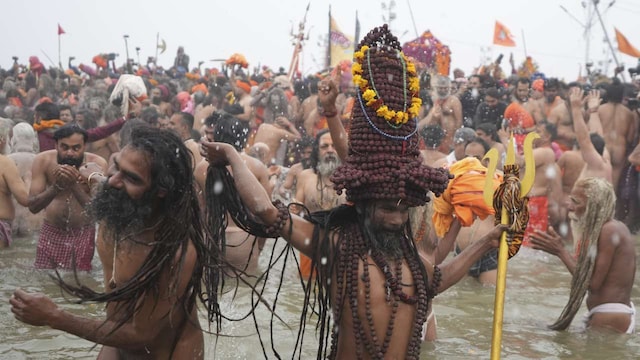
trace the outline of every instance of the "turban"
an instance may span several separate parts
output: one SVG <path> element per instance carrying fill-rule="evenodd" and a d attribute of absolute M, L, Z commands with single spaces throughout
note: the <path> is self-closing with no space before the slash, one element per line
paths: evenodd
<path fill-rule="evenodd" d="M 517 103 L 513 102 L 505 109 L 504 117 L 508 122 L 510 127 L 514 128 L 518 128 L 525 129 L 533 127 L 535 123 L 534 119 L 524 107 Z"/>
<path fill-rule="evenodd" d="M 544 80 L 542 79 L 536 79 L 532 84 L 532 89 L 540 92 L 544 91 Z"/>

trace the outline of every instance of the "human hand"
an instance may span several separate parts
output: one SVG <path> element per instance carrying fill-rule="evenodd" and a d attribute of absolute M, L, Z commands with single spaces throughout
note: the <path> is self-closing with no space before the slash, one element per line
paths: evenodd
<path fill-rule="evenodd" d="M 583 96 L 582 91 L 579 87 L 575 87 L 570 90 L 569 97 L 570 103 L 572 108 L 581 108 L 583 104 Z"/>
<path fill-rule="evenodd" d="M 11 306 L 11 311 L 16 319 L 27 324 L 38 326 L 51 326 L 56 313 L 60 311 L 57 305 L 48 297 L 40 293 L 29 294 L 20 289 L 16 289 L 9 301 Z"/>
<path fill-rule="evenodd" d="M 275 123 L 280 126 L 286 129 L 287 127 L 288 129 L 291 125 L 291 122 L 285 117 L 283 116 L 279 116 L 275 118 Z"/>
<path fill-rule="evenodd" d="M 587 105 L 589 110 L 593 110 L 591 109 L 597 110 L 597 109 L 601 103 L 602 100 L 600 96 L 600 91 L 595 89 L 591 90 L 587 96 Z"/>
<path fill-rule="evenodd" d="M 139 117 L 141 113 L 142 109 L 142 102 L 141 102 L 136 99 L 130 96 L 129 101 L 129 113 L 134 113 L 135 117 Z"/>
<path fill-rule="evenodd" d="M 318 101 L 319 105 L 323 108 L 325 112 L 332 112 L 337 111 L 335 102 L 338 94 L 338 88 L 334 79 L 328 78 L 321 81 L 318 85 Z"/>
<path fill-rule="evenodd" d="M 562 241 L 562 239 L 553 228 L 554 227 L 549 227 L 547 231 L 545 232 L 536 229 L 534 233 L 530 234 L 531 244 L 534 249 L 541 250 L 558 257 L 564 248 Z"/>
<path fill-rule="evenodd" d="M 81 177 L 80 173 L 74 166 L 68 165 L 58 165 L 54 172 L 55 180 L 54 185 L 59 188 L 66 189 L 76 183 Z"/>
<path fill-rule="evenodd" d="M 235 149 L 229 144 L 217 142 L 209 142 L 205 136 L 201 140 L 200 155 L 208 161 L 210 165 L 217 166 L 226 166 L 228 163 L 227 151 L 235 151 Z"/>
<path fill-rule="evenodd" d="M 79 170 L 80 175 L 85 179 L 90 175 L 95 172 L 102 173 L 103 171 L 102 167 L 96 163 L 94 162 L 88 162 L 80 167 Z"/>
<path fill-rule="evenodd" d="M 492 247 L 495 248 L 499 248 L 500 244 L 500 240 L 503 232 L 508 230 L 509 225 L 503 224 L 498 224 L 488 233 L 482 238 L 486 240 L 487 241 L 489 241 Z"/>

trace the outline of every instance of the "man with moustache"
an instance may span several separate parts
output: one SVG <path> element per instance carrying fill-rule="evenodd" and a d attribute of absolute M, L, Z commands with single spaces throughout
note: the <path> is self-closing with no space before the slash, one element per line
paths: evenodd
<path fill-rule="evenodd" d="M 425 119 L 421 120 L 419 126 L 420 129 L 426 125 L 437 124 L 445 131 L 445 137 L 441 145 L 440 150 L 446 153 L 452 150 L 453 144 L 453 139 L 455 131 L 462 126 L 462 106 L 460 100 L 455 96 L 451 95 L 451 80 L 445 76 L 439 75 L 435 77 L 435 94 L 433 95 L 434 101 L 434 105 L 429 112 Z"/>
<path fill-rule="evenodd" d="M 543 114 L 543 110 L 540 103 L 536 101 L 530 101 L 531 86 L 531 82 L 528 78 L 520 77 L 517 82 L 515 88 L 513 92 L 512 101 L 522 105 L 533 118 L 536 124 L 539 124 L 546 119 Z"/>
<path fill-rule="evenodd" d="M 43 294 L 31 294 L 17 288 L 10 300 L 11 310 L 17 320 L 36 326 L 46 326 L 72 334 L 102 345 L 98 359 L 204 359 L 203 333 L 198 322 L 196 300 L 212 299 L 201 294 L 202 278 L 217 270 L 210 257 L 203 239 L 201 215 L 197 199 L 189 152 L 179 137 L 170 131 L 143 126 L 133 130 L 130 143 L 118 153 L 106 176 L 102 175 L 102 166 L 93 163 L 82 167 L 82 177 L 97 192 L 92 201 L 90 211 L 99 223 L 97 248 L 104 270 L 104 292 L 96 292 L 80 284 L 69 284 L 58 278 L 58 282 L 64 290 L 78 297 L 81 301 L 106 303 L 106 318 L 102 320 L 74 314 L 60 308 Z"/>
<path fill-rule="evenodd" d="M 330 178 L 341 163 L 335 148 L 329 129 L 324 129 L 317 134 L 310 160 L 311 164 L 310 168 L 302 171 L 297 177 L 296 194 L 292 202 L 302 204 L 307 208 L 310 213 L 325 210 L 329 210 L 345 203 L 346 199 L 345 194 L 339 195 L 335 192 L 333 183 Z M 303 254 L 300 254 L 300 268 L 302 276 L 306 278 L 312 273 L 311 266 L 311 259 Z"/>
<path fill-rule="evenodd" d="M 103 172 L 106 168 L 106 161 L 99 156 L 85 151 L 88 132 L 76 124 L 68 124 L 54 131 L 55 149 L 41 152 L 34 159 L 32 167 L 32 178 L 29 195 L 29 210 L 35 214 L 44 209 L 45 213 L 36 252 L 35 267 L 41 269 L 70 269 L 75 268 L 85 271 L 90 271 L 94 252 L 95 226 L 93 219 L 86 213 L 85 207 L 90 197 L 87 183 L 80 174 L 79 168 L 88 162 L 95 162 Z"/>
<path fill-rule="evenodd" d="M 575 256 L 564 247 L 561 236 L 551 227 L 545 232 L 539 230 L 530 235 L 534 249 L 539 249 L 559 257 L 573 276 L 569 301 L 558 319 L 550 328 L 556 330 L 566 330 L 580 307 L 585 296 L 589 312 L 585 320 L 587 328 L 632 334 L 635 330 L 635 308 L 630 298 L 636 269 L 635 243 L 627 227 L 623 223 L 613 219 L 616 197 L 612 184 L 601 178 L 590 177 L 578 180 L 573 188 L 568 206 L 575 247 Z"/>

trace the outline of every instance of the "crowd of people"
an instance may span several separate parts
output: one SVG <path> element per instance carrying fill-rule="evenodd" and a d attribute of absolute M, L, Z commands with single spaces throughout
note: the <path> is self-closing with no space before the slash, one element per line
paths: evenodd
<path fill-rule="evenodd" d="M 359 45 L 349 72 L 340 67 L 302 78 L 264 68 L 250 74 L 241 55 L 233 56 L 221 69 L 189 70 L 189 58 L 180 47 L 173 67 L 168 72 L 148 67 L 111 69 L 106 61 L 91 72 L 17 65 L 0 73 L 0 175 L 0 247 L 10 247 L 15 236 L 38 236 L 33 267 L 45 270 L 92 271 L 92 259 L 97 252 L 104 272 L 104 288 L 95 290 L 54 277 L 63 289 L 81 300 L 106 303 L 105 319 L 91 319 L 69 313 L 46 296 L 17 289 L 10 300 L 13 316 L 24 323 L 55 328 L 103 345 L 100 358 L 204 358 L 204 338 L 197 312 L 200 303 L 219 330 L 223 316 L 218 303 L 225 279 L 260 279 L 259 259 L 268 238 L 283 238 L 294 248 L 306 297 L 301 306 L 301 330 L 312 312 L 318 314 L 320 358 L 419 358 L 421 343 L 437 338 L 433 298 L 468 275 L 485 284 L 495 284 L 500 235 L 513 228 L 499 224 L 494 208 L 484 202 L 482 193 L 488 176 L 498 188 L 509 150 L 514 152 L 521 174 L 533 170 L 526 160 L 524 138 L 534 131 L 535 180 L 528 197 L 529 220 L 522 244 L 558 256 L 572 274 L 568 304 L 551 329 L 566 330 L 587 296 L 587 328 L 626 333 L 635 332 L 635 311 L 631 298 L 636 262 L 634 233 L 640 223 L 640 164 L 638 82 L 622 83 L 618 78 L 582 79 L 569 83 L 537 73 L 530 76 L 506 75 L 496 63 L 468 75 L 456 68 L 452 78 L 418 67 L 403 55 L 397 39 L 383 26 L 368 33 Z M 499 153 L 496 174 L 489 173 L 486 155 L 493 148 Z"/>

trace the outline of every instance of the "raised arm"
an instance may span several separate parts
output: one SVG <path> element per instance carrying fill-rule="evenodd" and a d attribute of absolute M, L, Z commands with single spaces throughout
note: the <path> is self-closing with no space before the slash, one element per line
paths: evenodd
<path fill-rule="evenodd" d="M 318 111 L 320 115 L 326 117 L 332 140 L 337 153 L 341 161 L 345 161 L 348 154 L 348 138 L 343 125 L 339 117 L 338 111 L 335 103 L 338 93 L 337 85 L 333 79 L 325 79 L 318 84 L 318 100 L 319 104 Z"/>
<path fill-rule="evenodd" d="M 273 225 L 278 219 L 278 210 L 272 203 L 269 195 L 246 165 L 244 160 L 230 144 L 209 142 L 202 139 L 202 154 L 209 162 L 210 166 L 230 165 L 232 171 L 235 185 L 242 201 L 251 213 L 260 219 L 265 226 Z M 281 236 L 306 255 L 311 256 L 315 245 L 309 240 L 313 238 L 314 225 L 292 213 L 291 218 L 286 220 L 281 232 Z M 293 228 L 290 235 L 289 227 Z"/>
<path fill-rule="evenodd" d="M 583 99 L 582 90 L 578 88 L 574 88 L 570 91 L 569 100 L 570 98 L 572 116 L 573 116 L 574 131 L 579 145 L 582 157 L 589 167 L 601 168 L 604 164 L 602 157 L 596 150 L 590 138 L 588 127 L 584 120 L 582 112 Z M 597 96 L 599 98 L 599 91 L 592 91 L 589 95 L 590 99 Z"/>

